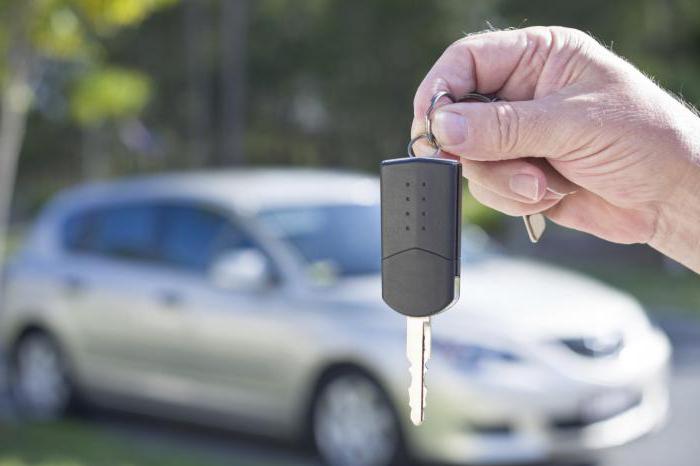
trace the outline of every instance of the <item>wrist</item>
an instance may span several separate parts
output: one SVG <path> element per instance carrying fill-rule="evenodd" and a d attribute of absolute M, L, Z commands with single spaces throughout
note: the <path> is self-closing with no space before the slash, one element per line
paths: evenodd
<path fill-rule="evenodd" d="M 655 233 L 649 244 L 655 249 L 700 274 L 700 163 L 692 157 L 683 160 L 685 166 L 682 177 L 675 186 L 668 198 L 660 201 L 658 206 Z"/>

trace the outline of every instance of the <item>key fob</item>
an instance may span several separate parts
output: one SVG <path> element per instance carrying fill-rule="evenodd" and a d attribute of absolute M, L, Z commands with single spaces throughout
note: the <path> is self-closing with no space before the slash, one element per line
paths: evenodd
<path fill-rule="evenodd" d="M 381 165 L 381 219 L 382 241 L 382 293 L 384 301 L 397 312 L 412 317 L 424 317 L 433 315 L 449 307 L 459 299 L 460 249 L 462 179 L 460 163 L 449 159 L 426 157 L 409 157 L 383 161 Z"/>

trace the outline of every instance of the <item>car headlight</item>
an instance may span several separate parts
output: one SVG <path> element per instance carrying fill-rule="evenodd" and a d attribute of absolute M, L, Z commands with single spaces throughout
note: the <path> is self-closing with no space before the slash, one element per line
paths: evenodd
<path fill-rule="evenodd" d="M 432 345 L 432 350 L 437 356 L 446 360 L 451 364 L 461 370 L 468 371 L 473 371 L 478 370 L 491 363 L 500 363 L 513 364 L 522 362 L 522 358 L 514 353 L 506 350 L 492 348 L 480 345 L 464 343 L 457 343 L 441 340 L 433 340 Z"/>

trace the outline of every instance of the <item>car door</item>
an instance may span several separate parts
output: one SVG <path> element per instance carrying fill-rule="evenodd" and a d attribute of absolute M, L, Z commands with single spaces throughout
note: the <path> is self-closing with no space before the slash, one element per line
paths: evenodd
<path fill-rule="evenodd" d="M 186 334 L 186 323 L 180 311 L 181 297 L 178 293 L 178 287 L 163 270 L 158 257 L 159 206 L 150 202 L 131 202 L 122 204 L 104 205 L 82 213 L 74 226 L 68 221 L 68 229 L 81 230 L 69 232 L 68 248 L 72 257 L 64 273 L 67 304 L 80 341 L 79 364 L 88 385 L 117 394 L 140 398 L 179 402 L 184 380 L 178 376 L 178 356 L 183 354 L 182 342 Z"/>
<path fill-rule="evenodd" d="M 231 215 L 208 207 L 182 204 L 169 206 L 164 213 L 163 237 L 160 245 L 164 260 L 173 268 L 173 276 L 192 276 L 183 289 L 189 298 L 185 304 L 188 322 L 188 340 L 184 342 L 187 362 L 187 375 L 197 396 L 192 398 L 198 406 L 219 413 L 228 413 L 245 418 L 249 428 L 251 421 L 278 418 L 286 404 L 285 375 L 293 372 L 294 353 L 306 345 L 299 333 L 302 319 L 295 319 L 289 298 L 277 283 L 278 277 L 270 257 Z M 213 282 L 210 271 L 219 257 L 232 251 L 255 251 L 267 260 L 269 283 L 264 289 L 248 290 L 222 288 Z"/>

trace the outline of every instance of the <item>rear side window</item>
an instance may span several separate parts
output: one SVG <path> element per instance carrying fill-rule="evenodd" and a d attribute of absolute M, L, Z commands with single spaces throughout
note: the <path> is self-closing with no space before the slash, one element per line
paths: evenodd
<path fill-rule="evenodd" d="M 66 220 L 63 231 L 64 248 L 70 251 L 124 259 L 155 262 L 171 267 L 205 273 L 219 255 L 227 251 L 256 247 L 250 237 L 223 215 L 206 208 L 195 205 L 159 202 L 151 204 L 127 204 L 96 208 L 76 213 Z"/>
<path fill-rule="evenodd" d="M 211 211 L 196 206 L 176 205 L 162 207 L 162 235 L 160 245 L 161 259 L 172 266 L 199 272 L 205 272 L 218 255 L 224 250 L 252 247 L 252 242 L 236 227 L 223 216 Z"/>
<path fill-rule="evenodd" d="M 93 248 L 97 252 L 108 256 L 131 259 L 149 260 L 155 258 L 156 232 L 156 210 L 154 206 L 135 205 L 108 208 L 96 214 L 94 220 Z"/>
<path fill-rule="evenodd" d="M 92 253 L 118 258 L 142 260 L 153 260 L 155 256 L 157 221 L 155 206 L 140 205 L 125 205 L 100 208 L 74 215 L 66 222 L 64 230 L 64 245 L 68 250 Z"/>
<path fill-rule="evenodd" d="M 65 249 L 72 251 L 81 251 L 86 250 L 90 239 L 91 221 L 92 219 L 90 213 L 86 212 L 80 212 L 82 213 L 75 214 L 68 218 L 64 226 L 63 235 L 63 244 Z"/>

